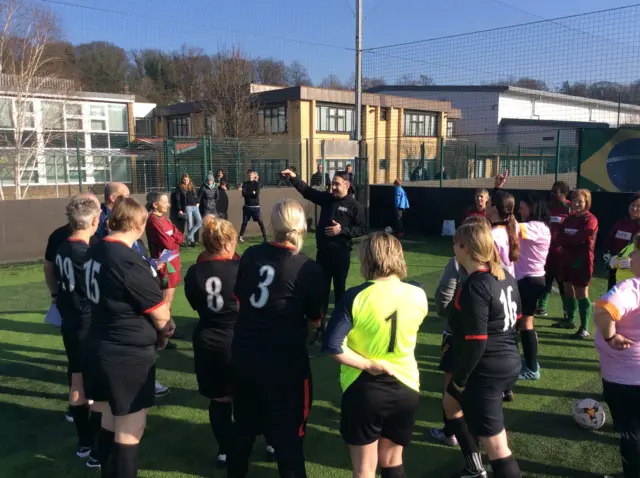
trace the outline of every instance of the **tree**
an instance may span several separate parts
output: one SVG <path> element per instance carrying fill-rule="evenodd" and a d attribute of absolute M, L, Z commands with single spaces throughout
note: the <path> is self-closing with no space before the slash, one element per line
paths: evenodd
<path fill-rule="evenodd" d="M 259 59 L 253 61 L 255 72 L 255 76 L 254 81 L 258 83 L 266 85 L 283 86 L 287 86 L 286 71 L 286 67 L 283 61 L 278 61 L 272 58 Z"/>
<path fill-rule="evenodd" d="M 433 85 L 434 83 L 433 79 L 429 76 L 425 74 L 420 74 L 417 79 L 408 74 L 404 74 L 399 78 L 398 83 L 399 85 L 412 86 L 426 86 Z"/>
<path fill-rule="evenodd" d="M 544 91 L 548 91 L 549 89 L 544 81 L 527 77 L 522 77 L 510 83 L 514 86 L 535 90 Z"/>
<path fill-rule="evenodd" d="M 363 77 L 362 80 L 362 87 L 365 91 L 371 88 L 378 86 L 382 86 L 386 84 L 384 79 L 380 77 L 376 78 L 377 77 Z"/>
<path fill-rule="evenodd" d="M 84 87 L 91 91 L 110 93 L 123 93 L 125 89 L 126 80 L 131 68 L 127 54 L 124 49 L 107 42 L 93 42 L 79 45 L 75 49 L 80 79 Z"/>
<path fill-rule="evenodd" d="M 296 60 L 291 63 L 286 69 L 286 81 L 288 86 L 312 86 L 312 84 L 307 68 L 300 62 Z"/>
<path fill-rule="evenodd" d="M 148 49 L 141 50 L 132 52 L 133 62 L 132 86 L 134 92 L 146 97 L 151 101 L 161 106 L 172 104 L 181 99 L 180 83 L 174 62 L 171 56 L 160 50 Z M 207 71 L 210 71 L 210 64 Z"/>
<path fill-rule="evenodd" d="M 344 90 L 348 90 L 353 89 L 353 85 L 343 84 L 337 75 L 331 74 L 326 77 L 320 82 L 319 87 L 324 88 L 331 89 Z"/>
<path fill-rule="evenodd" d="M 180 51 L 174 52 L 172 56 L 173 69 L 177 83 L 177 87 L 181 94 L 183 101 L 191 102 L 200 99 L 202 94 L 204 78 L 207 72 L 211 67 L 211 61 L 209 57 L 205 55 L 202 49 L 183 45 Z"/>
<path fill-rule="evenodd" d="M 53 73 L 63 59 L 46 55 L 47 47 L 57 41 L 59 33 L 56 18 L 48 11 L 27 0 L 6 0 L 0 3 L 0 18 L 2 29 L 0 36 L 0 68 L 5 95 L 10 97 L 0 100 L 0 120 L 7 129 L 0 140 L 3 156 L 0 156 L 0 177 L 13 179 L 15 200 L 25 198 L 40 161 L 44 159 L 44 148 L 58 130 L 62 130 L 64 98 L 73 86 L 72 82 L 61 79 Z M 33 99 L 45 91 L 59 101 L 49 102 L 40 115 L 36 114 Z M 0 180 L 0 198 L 4 199 L 4 193 Z"/>

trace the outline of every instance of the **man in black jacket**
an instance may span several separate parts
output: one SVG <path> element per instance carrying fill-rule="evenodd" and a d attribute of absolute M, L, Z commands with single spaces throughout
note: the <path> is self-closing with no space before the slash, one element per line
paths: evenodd
<path fill-rule="evenodd" d="M 244 199 L 243 216 L 241 228 L 238 240 L 240 243 L 244 242 L 244 235 L 248 223 L 251 219 L 258 223 L 263 236 L 264 241 L 267 242 L 267 238 L 265 228 L 261 218 L 260 201 L 260 186 L 257 174 L 254 170 L 251 169 L 247 171 L 248 177 L 248 181 L 246 181 L 242 184 L 241 189 L 242 195 Z"/>
<path fill-rule="evenodd" d="M 325 281 L 324 285 L 325 289 L 324 315 L 327 315 L 331 282 L 333 281 L 334 291 L 334 304 L 338 303 L 344 295 L 350 264 L 350 254 L 352 247 L 352 240 L 365 234 L 367 229 L 364 207 L 353 196 L 350 192 L 351 185 L 346 172 L 337 172 L 332 180 L 330 192 L 320 191 L 312 188 L 305 183 L 291 170 L 285 170 L 281 174 L 290 179 L 291 183 L 302 195 L 306 199 L 321 207 L 320 216 L 316 229 L 317 256 L 316 261 L 322 268 Z M 322 327 L 324 331 L 325 319 Z"/>

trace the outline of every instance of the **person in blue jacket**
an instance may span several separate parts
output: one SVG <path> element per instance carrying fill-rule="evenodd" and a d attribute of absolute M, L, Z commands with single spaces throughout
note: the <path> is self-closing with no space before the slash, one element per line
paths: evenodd
<path fill-rule="evenodd" d="M 395 229 L 397 237 L 401 237 L 404 235 L 403 216 L 405 211 L 409 209 L 409 202 L 406 193 L 402 187 L 402 180 L 398 177 L 394 182 L 395 197 L 396 225 Z"/>

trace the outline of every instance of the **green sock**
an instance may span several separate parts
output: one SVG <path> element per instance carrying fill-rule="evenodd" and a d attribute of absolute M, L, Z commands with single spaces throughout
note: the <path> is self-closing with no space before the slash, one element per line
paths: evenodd
<path fill-rule="evenodd" d="M 578 305 L 580 317 L 580 324 L 582 328 L 588 331 L 590 321 L 591 322 L 593 307 L 591 300 L 587 297 L 578 301 Z"/>
<path fill-rule="evenodd" d="M 549 300 L 550 296 L 550 293 L 546 293 L 539 299 L 538 304 L 538 308 L 542 310 L 547 310 Z"/>
<path fill-rule="evenodd" d="M 576 312 L 578 308 L 578 303 L 577 299 L 573 297 L 569 297 L 565 296 L 563 299 L 564 310 L 566 314 L 566 318 L 570 323 L 574 323 L 576 319 Z"/>

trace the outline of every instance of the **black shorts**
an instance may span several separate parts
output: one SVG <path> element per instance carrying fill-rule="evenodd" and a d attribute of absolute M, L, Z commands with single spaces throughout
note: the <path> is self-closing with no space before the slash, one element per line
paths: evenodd
<path fill-rule="evenodd" d="M 518 286 L 522 307 L 522 313 L 524 317 L 530 316 L 534 316 L 537 306 L 539 300 L 544 296 L 546 287 L 545 275 L 540 277 L 524 277 L 518 281 Z"/>
<path fill-rule="evenodd" d="M 62 336 L 64 347 L 68 360 L 68 373 L 81 373 L 84 371 L 85 363 L 83 355 L 83 341 L 81 336 L 75 331 L 63 331 Z"/>
<path fill-rule="evenodd" d="M 403 384 L 395 378 L 390 376 L 379 376 L 375 377 L 363 371 L 358 378 L 347 389 L 342 396 L 341 409 L 340 432 L 347 445 L 362 446 L 370 444 L 382 437 L 387 439 L 400 446 L 407 446 L 411 440 L 415 417 L 419 404 L 419 393 Z"/>
<path fill-rule="evenodd" d="M 270 367 L 263 363 L 253 367 L 239 366 L 234 362 L 234 413 L 236 433 L 240 437 L 264 434 L 267 442 L 277 450 L 279 446 L 288 448 L 290 444 L 303 438 L 306 432 L 306 426 L 312 403 L 313 396 L 312 377 L 309 369 L 304 373 L 300 370 L 287 370 L 287 366 L 279 367 Z M 266 373 L 271 368 L 276 373 Z"/>
<path fill-rule="evenodd" d="M 516 382 L 521 368 L 520 356 L 515 357 L 497 358 L 482 361 L 470 377 L 462 397 L 462 408 L 466 422 L 472 435 L 479 437 L 491 437 L 497 435 L 504 429 L 503 402 L 503 392 L 512 389 Z M 490 377 L 486 373 L 487 369 L 491 371 Z"/>
<path fill-rule="evenodd" d="M 247 222 L 252 219 L 254 222 L 259 222 L 261 219 L 261 211 L 260 207 L 253 207 L 243 206 L 243 222 Z"/>
<path fill-rule="evenodd" d="M 193 342 L 195 373 L 198 384 L 198 390 L 200 394 L 210 399 L 221 398 L 229 396 L 233 393 L 232 378 L 231 345 L 233 337 L 233 330 L 225 331 L 203 330 L 197 327 L 193 335 Z"/>
<path fill-rule="evenodd" d="M 453 335 L 444 331 L 443 335 L 441 347 L 441 358 L 439 366 L 439 369 L 446 373 L 453 373 L 454 361 L 454 344 Z"/>
<path fill-rule="evenodd" d="M 87 381 L 85 379 L 85 393 L 88 399 L 98 402 L 108 402 L 113 416 L 125 416 L 153 406 L 155 402 L 155 380 L 156 372 L 155 361 L 137 362 L 118 362 L 106 360 L 99 357 L 88 357 Z"/>

